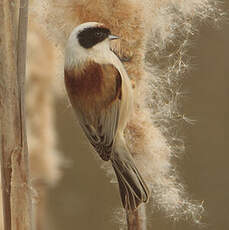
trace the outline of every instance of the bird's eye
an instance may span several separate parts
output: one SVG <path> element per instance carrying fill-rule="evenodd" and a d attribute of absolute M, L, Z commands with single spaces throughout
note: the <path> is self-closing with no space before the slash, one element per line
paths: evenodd
<path fill-rule="evenodd" d="M 102 35 L 102 32 L 96 32 L 95 36 L 96 34 L 96 37 L 102 37 L 103 33 Z"/>

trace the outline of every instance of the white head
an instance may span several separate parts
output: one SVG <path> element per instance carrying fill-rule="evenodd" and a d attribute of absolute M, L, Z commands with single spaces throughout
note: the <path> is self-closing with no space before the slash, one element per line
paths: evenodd
<path fill-rule="evenodd" d="M 110 40 L 118 39 L 119 37 L 111 34 L 110 30 L 100 23 L 94 22 L 88 22 L 80 25 L 75 28 L 70 35 L 66 46 L 65 55 L 65 67 L 70 68 L 83 63 L 88 60 L 93 60 L 97 62 L 102 64 L 109 63 L 109 57 L 114 55 L 110 48 Z"/>

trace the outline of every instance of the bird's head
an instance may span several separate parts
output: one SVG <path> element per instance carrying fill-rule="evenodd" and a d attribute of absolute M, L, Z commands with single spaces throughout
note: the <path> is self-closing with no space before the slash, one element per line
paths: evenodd
<path fill-rule="evenodd" d="M 106 62 L 107 56 L 110 52 L 110 41 L 120 38 L 116 35 L 112 35 L 110 30 L 101 23 L 93 22 L 88 22 L 80 25 L 75 28 L 70 35 L 66 47 L 65 60 L 65 64 L 72 64 L 74 59 L 74 64 L 78 64 L 79 62 L 83 62 L 88 59 L 97 60 L 100 62 Z"/>

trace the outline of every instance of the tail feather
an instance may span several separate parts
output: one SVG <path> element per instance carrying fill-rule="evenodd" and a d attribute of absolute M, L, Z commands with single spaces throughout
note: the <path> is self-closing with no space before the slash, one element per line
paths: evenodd
<path fill-rule="evenodd" d="M 120 154 L 115 153 L 111 159 L 114 170 L 118 180 L 120 193 L 121 197 L 122 203 L 125 209 L 130 210 L 135 210 L 141 203 L 146 202 L 148 201 L 149 197 L 149 191 L 143 179 L 137 169 L 131 157 L 126 157 L 121 158 Z"/>

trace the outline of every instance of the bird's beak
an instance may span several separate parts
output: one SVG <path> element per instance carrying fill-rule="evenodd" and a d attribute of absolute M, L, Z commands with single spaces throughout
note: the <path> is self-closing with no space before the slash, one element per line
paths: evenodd
<path fill-rule="evenodd" d="M 108 36 L 108 39 L 111 40 L 120 39 L 120 37 L 115 35 L 112 35 L 112 34 Z"/>

